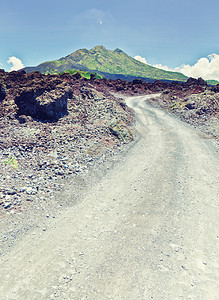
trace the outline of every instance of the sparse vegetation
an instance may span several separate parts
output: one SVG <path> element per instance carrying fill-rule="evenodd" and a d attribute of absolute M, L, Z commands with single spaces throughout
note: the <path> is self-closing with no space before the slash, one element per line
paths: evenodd
<path fill-rule="evenodd" d="M 95 77 L 99 79 L 103 78 L 102 76 L 96 73 L 92 73 L 87 71 L 79 70 L 71 69 L 73 70 L 67 70 L 63 72 L 58 73 L 58 75 L 66 73 L 69 73 L 71 75 L 76 75 L 74 74 L 79 73 L 81 76 L 86 78 L 89 79 L 91 78 L 91 74 L 95 75 Z"/>
<path fill-rule="evenodd" d="M 86 78 L 89 79 L 91 78 L 91 74 L 93 74 L 96 78 L 100 79 L 104 77 L 96 73 L 93 73 L 86 71 L 73 69 L 69 70 L 69 69 L 62 72 L 57 71 L 59 70 L 53 69 L 49 69 L 51 70 L 47 70 L 44 74 L 46 75 L 50 74 L 54 74 L 59 75 L 67 73 L 71 75 L 76 75 L 74 74 L 79 73 L 81 76 Z"/>
<path fill-rule="evenodd" d="M 215 80 L 207 80 L 208 85 L 215 85 L 219 84 L 219 81 Z"/>
<path fill-rule="evenodd" d="M 169 110 L 179 109 L 183 109 L 187 103 L 186 101 L 182 102 L 178 101 L 180 102 L 176 102 L 170 105 Z"/>
<path fill-rule="evenodd" d="M 4 160 L 1 162 L 5 165 L 9 165 L 14 169 L 18 169 L 18 162 L 16 158 L 11 155 L 9 155 L 7 159 L 8 160 Z"/>
<path fill-rule="evenodd" d="M 119 121 L 121 122 L 112 122 L 109 127 L 109 128 L 113 135 L 114 135 L 120 140 L 123 142 L 127 142 L 132 140 L 133 138 L 133 136 L 130 130 L 124 123 L 125 122 Z"/>

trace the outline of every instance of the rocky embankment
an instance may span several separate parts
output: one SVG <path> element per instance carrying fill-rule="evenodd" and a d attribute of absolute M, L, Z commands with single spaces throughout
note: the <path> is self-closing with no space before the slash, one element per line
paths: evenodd
<path fill-rule="evenodd" d="M 60 191 L 66 178 L 75 176 L 84 173 L 93 166 L 100 163 L 113 154 L 114 150 L 133 140 L 133 133 L 134 118 L 133 113 L 121 98 L 116 98 L 106 90 L 98 91 L 92 81 L 82 78 L 78 74 L 74 76 L 65 75 L 61 76 L 43 75 L 38 72 L 27 74 L 23 72 L 15 72 L 7 73 L 2 70 L 0 74 L 0 159 L 1 166 L 0 179 L 0 214 L 5 212 L 12 213 L 21 212 L 34 207 L 40 207 L 41 203 L 48 202 L 53 199 L 56 191 Z"/>
<path fill-rule="evenodd" d="M 157 105 L 179 117 L 181 120 L 186 122 L 199 129 L 208 135 L 209 138 L 212 138 L 218 141 L 219 135 L 219 124 L 218 120 L 219 116 L 219 85 L 214 87 L 209 87 L 204 81 L 200 79 L 198 80 L 190 78 L 186 84 L 178 85 L 174 88 L 168 86 L 161 94 L 161 96 L 151 101 L 152 105 Z"/>

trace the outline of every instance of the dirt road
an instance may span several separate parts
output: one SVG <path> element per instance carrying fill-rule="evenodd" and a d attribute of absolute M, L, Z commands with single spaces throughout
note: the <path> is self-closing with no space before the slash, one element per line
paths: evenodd
<path fill-rule="evenodd" d="M 212 142 L 190 127 L 159 109 L 145 105 L 146 96 L 127 98 L 127 103 L 136 110 L 138 121 L 137 129 L 142 137 L 123 159 L 98 182 L 80 202 L 66 209 L 54 219 L 49 218 L 45 228 L 40 227 L 24 237 L 10 252 L 1 258 L 0 267 L 0 299 L 102 299 L 144 300 L 151 299 L 163 300 L 192 299 L 209 300 L 218 299 L 219 291 L 219 277 L 218 252 L 219 232 L 218 187 L 218 153 Z"/>

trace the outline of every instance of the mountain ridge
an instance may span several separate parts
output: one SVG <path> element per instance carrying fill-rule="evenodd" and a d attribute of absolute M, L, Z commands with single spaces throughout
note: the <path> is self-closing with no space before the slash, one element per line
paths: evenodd
<path fill-rule="evenodd" d="M 49 61 L 42 63 L 35 67 L 27 67 L 23 69 L 27 72 L 38 71 L 45 74 L 55 74 L 69 70 L 73 69 L 86 71 L 93 72 L 103 72 L 109 74 L 120 74 L 124 76 L 128 76 L 145 78 L 155 80 L 185 81 L 189 78 L 180 73 L 176 72 L 171 72 L 159 69 L 143 63 L 133 58 L 120 49 L 118 48 L 111 50 L 106 49 L 103 45 L 98 45 L 89 50 L 85 48 L 76 50 L 76 51 L 68 55 L 57 60 Z"/>
<path fill-rule="evenodd" d="M 85 48 L 79 49 L 68 55 L 57 60 L 49 61 L 42 63 L 35 67 L 27 67 L 23 69 L 28 73 L 35 71 L 38 71 L 44 74 L 57 74 L 65 72 L 79 71 L 98 74 L 108 79 L 119 79 L 128 81 L 132 81 L 134 79 L 140 79 L 146 82 L 152 82 L 159 80 L 167 82 L 176 81 L 187 82 L 188 77 L 179 72 L 167 71 L 154 67 L 139 61 L 130 56 L 120 49 L 118 48 L 111 50 L 106 49 L 103 45 L 98 45 L 89 50 Z M 207 80 L 208 85 L 215 85 L 219 83 L 217 80 Z"/>

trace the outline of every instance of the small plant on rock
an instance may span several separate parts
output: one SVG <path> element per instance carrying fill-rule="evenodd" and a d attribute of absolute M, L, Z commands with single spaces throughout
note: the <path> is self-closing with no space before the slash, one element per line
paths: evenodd
<path fill-rule="evenodd" d="M 9 155 L 7 160 L 2 161 L 2 163 L 6 164 L 5 165 L 9 164 L 13 169 L 18 169 L 18 162 L 16 158 L 11 155 Z"/>

